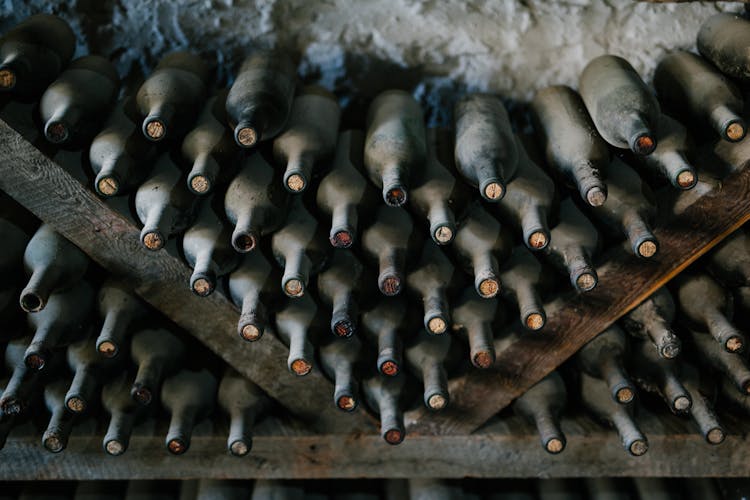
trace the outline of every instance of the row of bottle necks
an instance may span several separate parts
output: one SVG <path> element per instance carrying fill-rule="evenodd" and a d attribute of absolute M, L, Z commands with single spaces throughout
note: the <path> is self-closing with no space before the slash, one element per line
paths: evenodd
<path fill-rule="evenodd" d="M 737 500 L 748 491 L 747 481 L 739 479 L 688 478 L 684 479 L 642 478 L 625 479 L 617 478 L 587 478 L 583 479 L 470 480 L 413 479 L 357 480 L 340 479 L 332 480 L 260 480 L 252 481 L 206 479 L 181 481 L 106 481 L 2 483 L 3 491 L 8 492 L 7 498 L 22 500 L 42 498 L 53 500 L 121 499 L 126 500 L 324 500 L 459 500 L 584 500 L 668 500 L 682 498 L 693 500 Z"/>

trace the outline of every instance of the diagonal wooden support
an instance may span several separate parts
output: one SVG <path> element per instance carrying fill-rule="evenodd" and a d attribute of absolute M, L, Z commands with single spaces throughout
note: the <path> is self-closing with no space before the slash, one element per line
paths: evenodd
<path fill-rule="evenodd" d="M 270 333 L 252 344 L 240 340 L 235 332 L 239 314 L 234 305 L 220 292 L 205 298 L 198 298 L 188 288 L 190 271 L 184 263 L 164 251 L 150 252 L 139 244 L 139 230 L 127 219 L 109 207 L 53 161 L 45 156 L 4 121 L 0 120 L 0 188 L 35 215 L 76 245 L 100 265 L 113 273 L 130 279 L 137 294 L 195 337 L 293 413 L 303 418 L 318 430 L 334 433 L 364 431 L 374 431 L 374 421 L 363 408 L 352 414 L 345 414 L 333 406 L 333 385 L 317 370 L 301 378 L 288 373 L 286 360 L 289 350 Z"/>
<path fill-rule="evenodd" d="M 741 169 L 748 158 L 740 166 L 714 189 L 698 199 L 673 218 L 653 230 L 660 244 L 659 254 L 652 260 L 637 259 L 623 247 L 614 248 L 606 254 L 598 268 L 599 284 L 593 291 L 585 294 L 568 293 L 545 305 L 549 321 L 541 333 L 522 332 L 520 327 L 511 330 L 506 337 L 496 343 L 497 357 L 495 365 L 488 372 L 475 370 L 450 381 L 451 407 L 436 414 L 421 408 L 406 414 L 407 433 L 428 434 L 467 434 L 477 429 L 524 392 L 570 357 L 587 342 L 641 302 L 718 243 L 750 219 L 750 168 Z"/>

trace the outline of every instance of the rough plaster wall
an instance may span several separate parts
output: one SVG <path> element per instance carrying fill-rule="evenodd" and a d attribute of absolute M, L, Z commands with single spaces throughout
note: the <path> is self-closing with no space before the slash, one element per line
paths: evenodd
<path fill-rule="evenodd" d="M 575 86 L 579 72 L 590 58 L 608 52 L 625 56 L 648 80 L 659 57 L 671 47 L 694 48 L 695 36 L 701 22 L 718 10 L 740 10 L 739 4 L 704 2 L 673 4 L 654 4 L 622 0 L 207 0 L 0 0 L 0 28 L 6 28 L 29 14 L 41 11 L 57 13 L 70 21 L 79 33 L 79 55 L 91 51 L 112 57 L 123 76 L 133 71 L 147 73 L 162 53 L 176 49 L 192 47 L 217 62 L 219 79 L 229 78 L 243 56 L 258 47 L 282 46 L 301 56 L 300 70 L 307 81 L 320 81 L 345 99 L 354 94 L 369 96 L 389 86 L 413 90 L 431 110 L 433 120 L 444 121 L 444 111 L 457 94 L 467 89 L 492 91 L 512 99 L 528 99 L 537 88 L 560 82 Z"/>

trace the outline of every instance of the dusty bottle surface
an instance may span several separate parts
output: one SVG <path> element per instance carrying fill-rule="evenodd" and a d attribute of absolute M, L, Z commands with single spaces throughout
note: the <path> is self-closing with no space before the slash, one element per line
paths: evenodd
<path fill-rule="evenodd" d="M 212 413 L 216 399 L 217 381 L 211 373 L 204 369 L 200 371 L 193 371 L 183 370 L 164 381 L 161 392 L 161 400 L 165 408 L 171 415 L 170 425 L 166 438 L 166 445 L 169 452 L 176 455 L 185 453 L 189 447 L 194 426 Z"/>
<path fill-rule="evenodd" d="M 252 447 L 252 430 L 256 422 L 265 415 L 271 406 L 271 402 L 261 389 L 229 367 L 220 381 L 218 392 L 218 403 L 230 418 L 230 425 L 227 446 L 228 451 L 234 456 L 240 457 L 248 454 Z"/>
<path fill-rule="evenodd" d="M 750 44 L 750 23 L 745 19 L 734 13 L 719 13 L 710 17 L 702 24 L 697 36 L 697 47 L 701 55 L 710 61 L 726 75 L 745 81 L 750 80 L 750 56 L 747 52 L 747 48 Z"/>
<path fill-rule="evenodd" d="M 486 370 L 494 364 L 496 355 L 494 345 L 494 325 L 503 323 L 504 317 L 504 312 L 497 299 L 485 299 L 477 295 L 475 290 L 471 287 L 464 290 L 458 299 L 452 311 L 453 321 L 453 329 L 464 332 L 468 340 L 470 351 L 470 360 L 475 367 Z"/>
<path fill-rule="evenodd" d="M 113 456 L 122 455 L 127 450 L 133 427 L 145 417 L 147 412 L 144 407 L 135 403 L 130 396 L 131 384 L 125 372 L 103 386 L 101 394 L 102 406 L 110 416 L 108 427 L 102 442 L 102 446 L 106 454 Z"/>
<path fill-rule="evenodd" d="M 145 406 L 151 404 L 155 396 L 159 394 L 159 390 L 164 379 L 177 371 L 186 360 L 186 347 L 180 339 L 168 330 L 159 328 L 142 330 L 134 334 L 131 343 L 131 357 L 138 370 L 130 392 L 132 399 L 138 403 Z"/>
<path fill-rule="evenodd" d="M 62 451 L 66 448 L 72 429 L 76 414 L 66 410 L 65 399 L 68 383 L 64 378 L 53 382 L 45 387 L 44 394 L 44 402 L 47 409 L 51 415 L 47 427 L 42 436 L 42 444 L 47 451 L 54 453 L 58 453 Z"/>
<path fill-rule="evenodd" d="M 317 281 L 319 295 L 326 305 L 332 308 L 331 317 L 331 330 L 334 335 L 341 337 L 350 337 L 357 331 L 359 311 L 358 299 L 363 271 L 363 266 L 351 252 L 343 249 L 336 249 L 333 253 L 329 267 L 319 274 Z"/>
<path fill-rule="evenodd" d="M 712 275 L 716 277 L 720 282 L 729 287 L 743 287 L 750 286 L 750 238 L 744 229 L 740 229 L 727 237 L 727 238 L 716 246 L 708 256 L 708 268 Z"/>
<path fill-rule="evenodd" d="M 657 146 L 653 153 L 647 156 L 634 155 L 634 159 L 646 168 L 669 180 L 672 185 L 679 189 L 692 189 L 698 181 L 698 175 L 689 159 L 690 151 L 687 135 L 687 130 L 681 123 L 662 112 L 659 120 L 657 134 Z"/>
<path fill-rule="evenodd" d="M 105 357 L 114 357 L 118 355 L 132 330 L 133 325 L 139 323 L 148 311 L 146 307 L 141 300 L 134 296 L 132 289 L 123 282 L 111 279 L 104 282 L 99 291 L 98 298 L 98 306 L 99 314 L 103 321 L 96 343 L 96 350 Z"/>
<path fill-rule="evenodd" d="M 229 290 L 232 300 L 241 310 L 240 318 L 238 324 L 238 333 L 241 338 L 248 341 L 254 341 L 260 339 L 265 330 L 268 319 L 266 308 L 264 302 L 275 295 L 273 292 L 278 290 L 277 281 L 273 279 L 274 275 L 271 265 L 261 251 L 256 251 L 244 256 L 241 264 L 229 277 Z"/>
<path fill-rule="evenodd" d="M 318 306 L 308 294 L 298 299 L 288 301 L 287 305 L 276 314 L 276 329 L 279 336 L 289 348 L 289 353 L 287 362 L 290 372 L 298 376 L 305 376 L 313 369 L 314 350 L 312 341 L 317 334 L 316 316 L 318 312 Z"/>
<path fill-rule="evenodd" d="M 338 409 L 349 412 L 356 410 L 359 403 L 358 384 L 356 377 L 356 370 L 362 348 L 361 342 L 356 336 L 346 340 L 335 339 L 320 348 L 319 352 L 322 368 L 326 375 L 335 382 L 333 400 Z"/>
<path fill-rule="evenodd" d="M 451 335 L 434 335 L 422 329 L 417 329 L 405 348 L 405 358 L 410 369 L 423 384 L 423 402 L 428 409 L 438 411 L 448 406 L 450 399 L 447 374 L 444 364 L 451 348 Z"/>
<path fill-rule="evenodd" d="M 548 453 L 555 454 L 561 453 L 565 449 L 566 439 L 560 428 L 560 416 L 567 402 L 567 392 L 563 381 L 559 374 L 555 371 L 537 383 L 513 402 L 513 412 L 522 416 L 528 421 L 535 425 L 539 433 L 543 447 Z"/>
<path fill-rule="evenodd" d="M 543 268 L 537 259 L 525 247 L 515 246 L 512 251 L 510 258 L 505 262 L 500 272 L 500 279 L 504 284 L 502 295 L 505 299 L 517 305 L 522 325 L 527 329 L 533 331 L 540 330 L 546 324 L 546 315 L 540 293 L 545 280 Z"/>
<path fill-rule="evenodd" d="M 422 302 L 424 327 L 430 334 L 444 334 L 450 327 L 450 309 L 448 301 L 448 290 L 454 276 L 454 266 L 440 248 L 429 240 L 425 245 L 420 258 L 413 270 L 407 277 L 407 285 L 414 295 Z"/>
<path fill-rule="evenodd" d="M 401 337 L 406 317 L 406 307 L 405 302 L 399 298 L 382 298 L 374 307 L 362 315 L 362 331 L 368 342 L 374 346 L 377 352 L 376 366 L 380 374 L 388 376 L 396 376 L 402 369 L 403 343 Z"/>
<path fill-rule="evenodd" d="M 101 357 L 97 352 L 95 346 L 95 337 L 80 340 L 69 345 L 66 352 L 68 365 L 74 376 L 65 397 L 65 404 L 68 410 L 74 413 L 83 413 L 90 407 L 100 386 L 113 373 L 122 367 L 121 358 L 109 358 Z"/>
<path fill-rule="evenodd" d="M 691 418 L 708 444 L 717 445 L 723 442 L 726 436 L 726 432 L 716 415 L 713 402 L 716 401 L 718 383 L 712 377 L 701 372 L 692 365 L 682 362 L 681 367 L 681 381 L 691 396 L 692 404 L 690 411 Z"/>
<path fill-rule="evenodd" d="M 683 385 L 680 379 L 680 365 L 677 361 L 665 359 L 659 355 L 650 343 L 642 341 L 636 341 L 631 344 L 632 348 L 629 365 L 632 375 L 642 389 L 660 395 L 672 412 L 677 414 L 689 412 L 692 405 L 691 395 Z"/>
<path fill-rule="evenodd" d="M 582 347 L 577 354 L 578 364 L 582 371 L 593 377 L 603 380 L 609 389 L 612 400 L 620 404 L 628 404 L 635 398 L 635 388 L 624 369 L 624 361 L 627 351 L 627 340 L 624 332 L 617 325 L 612 325 Z"/>
<path fill-rule="evenodd" d="M 42 381 L 38 372 L 31 369 L 25 364 L 24 357 L 26 348 L 32 339 L 27 336 L 11 340 L 6 346 L 4 357 L 5 367 L 10 377 L 4 385 L 4 389 L 0 394 L 0 418 L 4 415 L 9 416 L 22 414 L 28 409 L 31 399 L 37 391 Z"/>
<path fill-rule="evenodd" d="M 650 342 L 660 356 L 666 359 L 675 358 L 680 353 L 682 344 L 678 336 L 673 332 L 672 325 L 675 319 L 675 304 L 671 294 L 666 287 L 661 287 L 629 313 L 622 318 L 621 323 L 623 329 L 636 338 Z"/>
<path fill-rule="evenodd" d="M 405 211 L 392 210 L 388 207 L 380 207 L 375 214 L 373 223 L 363 232 L 362 243 L 363 251 L 370 259 L 378 262 L 378 287 L 384 295 L 391 296 L 399 294 L 405 282 L 405 273 L 408 254 L 414 252 L 413 238 L 414 228 L 410 215 Z"/>
<path fill-rule="evenodd" d="M 363 386 L 364 395 L 369 407 L 380 415 L 381 435 L 388 444 L 395 445 L 400 444 L 405 436 L 405 429 L 402 409 L 400 407 L 400 399 L 404 384 L 404 374 L 391 377 L 383 377 L 378 374 L 364 381 Z"/>
<path fill-rule="evenodd" d="M 703 364 L 706 364 L 723 373 L 726 377 L 734 386 L 734 391 L 744 395 L 750 395 L 750 369 L 747 362 L 743 356 L 725 350 L 706 333 L 688 327 L 688 336 L 699 355 L 697 359 Z"/>

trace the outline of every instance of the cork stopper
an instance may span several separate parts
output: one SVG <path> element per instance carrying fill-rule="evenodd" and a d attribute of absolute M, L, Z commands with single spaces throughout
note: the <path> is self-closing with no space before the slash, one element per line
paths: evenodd
<path fill-rule="evenodd" d="M 656 142 L 654 138 L 647 134 L 643 134 L 635 139 L 634 144 L 634 152 L 641 155 L 647 155 L 652 153 L 656 147 Z"/>
<path fill-rule="evenodd" d="M 149 405 L 152 400 L 152 393 L 148 388 L 138 385 L 133 388 L 132 392 L 132 396 L 135 401 L 142 405 Z"/>
<path fill-rule="evenodd" d="M 677 179 L 677 183 L 681 188 L 686 189 L 692 188 L 696 183 L 696 177 L 693 172 L 687 170 L 683 170 L 678 174 Z"/>
<path fill-rule="evenodd" d="M 500 183 L 496 182 L 489 182 L 484 188 L 483 194 L 486 199 L 494 201 L 500 200 L 504 196 L 504 191 L 503 187 Z"/>
<path fill-rule="evenodd" d="M 330 241 L 332 246 L 338 248 L 349 248 L 353 243 L 353 236 L 348 230 L 342 230 L 337 232 L 331 237 Z"/>
<path fill-rule="evenodd" d="M 444 226 L 439 226 L 435 231 L 434 235 L 437 242 L 441 244 L 446 244 L 453 240 L 454 235 L 450 227 Z"/>
<path fill-rule="evenodd" d="M 9 415 L 17 415 L 22 412 L 23 408 L 21 401 L 16 398 L 11 398 L 2 402 L 0 409 L 4 414 Z"/>
<path fill-rule="evenodd" d="M 209 281 L 205 278 L 198 278 L 193 282 L 192 289 L 194 293 L 202 297 L 210 295 L 213 290 L 213 287 Z"/>
<path fill-rule="evenodd" d="M 72 412 L 77 413 L 82 413 L 86 409 L 86 405 L 83 399 L 79 397 L 71 397 L 66 401 L 66 405 L 68 409 Z"/>
<path fill-rule="evenodd" d="M 447 322 L 443 318 L 439 317 L 434 317 L 429 320 L 427 324 L 429 331 L 434 334 L 443 334 L 447 329 Z"/>
<path fill-rule="evenodd" d="M 337 403 L 338 408 L 345 411 L 351 411 L 355 409 L 356 405 L 356 400 L 351 396 L 342 396 L 338 398 Z"/>
<path fill-rule="evenodd" d="M 190 179 L 190 186 L 192 191 L 199 194 L 203 194 L 208 192 L 210 188 L 210 182 L 208 178 L 202 175 L 196 175 Z"/>
<path fill-rule="evenodd" d="M 8 68 L 4 68 L 0 70 L 0 89 L 7 90 L 13 89 L 16 84 L 16 76 L 14 72 Z"/>
<path fill-rule="evenodd" d="M 335 334 L 340 337 L 350 337 L 354 332 L 354 326 L 351 320 L 341 320 L 336 322 L 333 329 Z"/>
<path fill-rule="evenodd" d="M 482 351 L 475 354 L 473 358 L 473 364 L 477 367 L 483 369 L 490 368 L 493 362 L 493 356 L 488 351 Z"/>
<path fill-rule="evenodd" d="M 685 396 L 679 396 L 673 401 L 673 406 L 676 411 L 683 412 L 688 410 L 691 406 L 691 402 L 689 398 Z"/>
<path fill-rule="evenodd" d="M 553 454 L 557 454 L 563 451 L 564 447 L 564 444 L 562 440 L 558 438 L 552 438 L 545 444 L 545 448 L 549 453 Z"/>
<path fill-rule="evenodd" d="M 105 445 L 105 449 L 108 454 L 113 456 L 117 456 L 122 454 L 126 450 L 123 444 L 117 440 L 113 439 L 108 441 Z"/>
<path fill-rule="evenodd" d="M 300 192 L 304 190 L 306 186 L 306 183 L 303 177 L 299 174 L 292 174 L 287 178 L 286 183 L 288 188 L 293 192 Z"/>
<path fill-rule="evenodd" d="M 712 428 L 706 435 L 706 439 L 709 444 L 717 445 L 723 442 L 725 438 L 725 432 L 720 428 Z"/>
<path fill-rule="evenodd" d="M 67 126 L 63 123 L 59 121 L 51 121 L 46 124 L 45 129 L 45 135 L 48 140 L 53 143 L 58 144 L 67 141 L 69 135 L 69 131 Z"/>
<path fill-rule="evenodd" d="M 240 336 L 247 341 L 254 341 L 258 340 L 261 336 L 261 332 L 256 326 L 251 324 L 247 324 L 242 327 Z"/>
<path fill-rule="evenodd" d="M 663 358 L 668 359 L 673 359 L 680 353 L 681 349 L 680 345 L 675 343 L 669 343 L 662 348 L 660 353 Z"/>
<path fill-rule="evenodd" d="M 586 192 L 587 201 L 591 206 L 596 207 L 602 206 L 605 202 L 607 197 L 603 190 L 598 187 L 593 187 Z"/>
<path fill-rule="evenodd" d="M 105 196 L 113 196 L 117 194 L 119 190 L 119 182 L 113 177 L 109 176 L 105 176 L 97 182 L 97 191 L 101 194 Z"/>
<path fill-rule="evenodd" d="M 390 444 L 395 445 L 399 444 L 403 441 L 404 437 L 403 433 L 397 429 L 391 429 L 386 432 L 384 437 L 386 441 Z"/>
<path fill-rule="evenodd" d="M 541 314 L 537 313 L 531 313 L 526 317 L 525 322 L 526 326 L 529 330 L 533 330 L 535 331 L 541 329 L 545 324 L 544 318 Z"/>
<path fill-rule="evenodd" d="M 541 249 L 547 246 L 548 241 L 547 236 L 544 232 L 540 231 L 536 231 L 529 236 L 528 242 L 530 247 L 534 249 Z"/>
<path fill-rule="evenodd" d="M 27 367 L 37 370 L 41 370 L 45 365 L 45 360 L 43 356 L 39 354 L 29 354 L 25 359 L 25 363 Z"/>
<path fill-rule="evenodd" d="M 742 139 L 745 135 L 745 129 L 742 123 L 736 122 L 732 122 L 726 129 L 726 135 L 729 140 L 734 141 L 738 141 Z"/>
<path fill-rule="evenodd" d="M 626 404 L 632 401 L 634 397 L 634 393 L 632 389 L 628 387 L 623 387 L 618 390 L 615 395 L 617 400 L 620 404 Z"/>
<path fill-rule="evenodd" d="M 301 359 L 297 359 L 292 362 L 291 367 L 293 372 L 298 376 L 303 376 L 308 374 L 312 370 L 312 365 L 308 361 Z"/>
<path fill-rule="evenodd" d="M 251 147 L 255 145 L 257 141 L 258 137 L 256 131 L 252 127 L 244 126 L 246 127 L 239 128 L 236 133 L 236 139 L 239 145 L 245 147 Z"/>
<path fill-rule="evenodd" d="M 630 453 L 634 456 L 641 456 L 648 451 L 648 443 L 644 440 L 639 439 L 630 444 L 629 449 Z"/>
<path fill-rule="evenodd" d="M 152 119 L 145 124 L 145 130 L 147 137 L 153 140 L 158 140 L 162 139 L 165 135 L 166 131 L 166 126 L 161 120 L 157 119 Z"/>
<path fill-rule="evenodd" d="M 736 336 L 732 336 L 726 341 L 725 345 L 725 349 L 730 352 L 738 352 L 742 350 L 743 346 L 742 339 Z"/>
<path fill-rule="evenodd" d="M 437 394 L 432 394 L 428 399 L 428 405 L 430 409 L 435 410 L 441 410 L 447 406 L 447 399 L 443 395 Z"/>
<path fill-rule="evenodd" d="M 497 295 L 499 291 L 500 287 L 498 280 L 494 278 L 488 278 L 481 281 L 479 285 L 479 294 L 484 298 L 491 298 Z"/>
<path fill-rule="evenodd" d="M 385 193 L 385 200 L 388 205 L 394 207 L 399 207 L 403 205 L 406 201 L 407 196 L 405 190 L 401 188 L 392 188 Z"/>
<path fill-rule="evenodd" d="M 588 291 L 592 289 L 597 285 L 597 281 L 593 274 L 586 272 L 580 275 L 576 280 L 576 284 L 579 289 L 583 291 Z"/>
<path fill-rule="evenodd" d="M 168 443 L 167 447 L 169 452 L 173 454 L 178 455 L 185 453 L 187 450 L 187 446 L 185 442 L 178 438 L 174 438 L 176 439 L 171 439 Z"/>
<path fill-rule="evenodd" d="M 284 285 L 284 290 L 287 295 L 291 297 L 301 297 L 304 293 L 304 285 L 300 280 L 296 279 L 289 279 Z"/>
<path fill-rule="evenodd" d="M 388 296 L 393 296 L 399 294 L 401 289 L 401 282 L 399 277 L 395 276 L 387 276 L 382 280 L 381 284 L 380 289 L 382 293 Z"/>
<path fill-rule="evenodd" d="M 243 456 L 247 455 L 250 450 L 248 446 L 243 440 L 238 440 L 231 443 L 230 447 L 230 451 L 232 455 L 237 456 Z"/>
<path fill-rule="evenodd" d="M 53 453 L 57 453 L 63 450 L 64 446 L 62 441 L 59 437 L 55 435 L 51 435 L 46 437 L 43 442 L 44 447 L 49 451 Z"/>
<path fill-rule="evenodd" d="M 155 251 L 159 250 L 163 247 L 164 243 L 163 239 L 158 232 L 150 232 L 145 234 L 143 238 L 143 243 L 146 248 L 150 250 Z"/>
<path fill-rule="evenodd" d="M 380 367 L 380 372 L 387 376 L 396 376 L 399 372 L 399 365 L 392 361 L 387 361 L 382 363 Z"/>
<path fill-rule="evenodd" d="M 652 257 L 656 254 L 658 249 L 657 244 L 653 241 L 643 241 L 638 247 L 638 253 L 641 257 L 648 258 Z"/>

